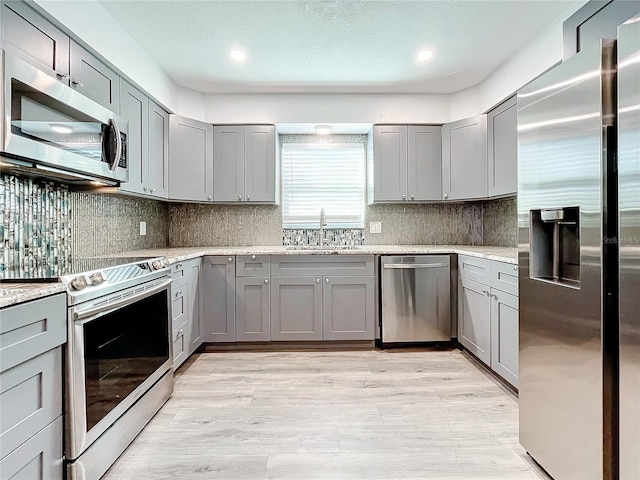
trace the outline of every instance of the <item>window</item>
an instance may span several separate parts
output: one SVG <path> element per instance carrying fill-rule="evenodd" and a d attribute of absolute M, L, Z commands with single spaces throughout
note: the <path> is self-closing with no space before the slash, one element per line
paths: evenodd
<path fill-rule="evenodd" d="M 283 143 L 282 148 L 283 216 L 283 228 L 318 228 L 321 208 L 325 208 L 327 228 L 364 228 L 365 159 L 365 145 L 360 143 L 313 144 L 309 143 Z"/>

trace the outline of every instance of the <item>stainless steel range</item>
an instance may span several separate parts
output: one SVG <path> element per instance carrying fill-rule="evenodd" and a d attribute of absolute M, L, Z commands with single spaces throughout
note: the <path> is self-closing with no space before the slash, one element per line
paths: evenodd
<path fill-rule="evenodd" d="M 85 259 L 86 273 L 63 275 L 60 279 L 68 288 L 68 338 L 65 363 L 65 453 L 68 480 L 98 480 L 173 393 L 173 378 L 170 333 L 170 271 L 164 258 L 136 259 Z M 76 262 L 75 269 L 82 268 L 82 262 Z"/>

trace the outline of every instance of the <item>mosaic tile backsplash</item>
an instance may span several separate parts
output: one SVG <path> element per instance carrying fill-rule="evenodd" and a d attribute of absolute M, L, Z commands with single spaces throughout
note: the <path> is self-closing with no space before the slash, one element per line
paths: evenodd
<path fill-rule="evenodd" d="M 70 194 L 68 190 L 53 183 L 38 181 L 7 175 L 0 175 L 0 208 L 2 212 L 2 221 L 0 225 L 0 238 L 2 238 L 2 250 L 0 254 L 0 278 L 8 279 L 29 276 L 45 276 L 56 275 L 68 266 L 72 249 L 69 207 Z"/>
<path fill-rule="evenodd" d="M 482 219 L 483 227 L 483 245 L 511 247 L 517 247 L 518 243 L 517 236 L 518 227 L 517 222 L 517 202 L 516 198 L 508 198 L 504 199 L 488 201 L 483 203 L 483 215 Z"/>

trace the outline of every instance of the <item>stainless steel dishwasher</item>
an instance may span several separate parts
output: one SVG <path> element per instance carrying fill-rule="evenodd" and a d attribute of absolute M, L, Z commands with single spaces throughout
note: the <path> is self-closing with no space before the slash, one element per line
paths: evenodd
<path fill-rule="evenodd" d="M 381 296 L 382 300 L 381 317 L 381 344 L 420 342 L 436 342 L 451 341 L 450 255 L 422 255 L 420 256 L 389 256 L 381 257 Z"/>

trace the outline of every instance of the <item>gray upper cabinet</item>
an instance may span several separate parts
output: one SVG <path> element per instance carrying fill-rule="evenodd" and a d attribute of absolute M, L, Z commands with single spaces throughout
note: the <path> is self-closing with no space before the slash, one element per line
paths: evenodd
<path fill-rule="evenodd" d="M 120 92 L 120 115 L 129 122 L 129 127 L 127 139 L 128 157 L 128 181 L 122 184 L 120 189 L 131 193 L 144 194 L 148 192 L 148 172 L 149 158 L 148 151 L 149 143 L 148 139 L 149 113 L 149 99 L 145 94 L 125 81 L 121 79 Z"/>
<path fill-rule="evenodd" d="M 2 28 L 2 48 L 22 58 L 48 74 L 57 78 L 65 84 L 69 85 L 69 49 L 70 41 L 69 37 L 43 17 L 30 8 L 26 2 L 2 2 L 1 24 Z"/>
<path fill-rule="evenodd" d="M 323 340 L 372 340 L 374 336 L 374 309 L 375 301 L 374 296 L 375 290 L 373 277 L 327 277 L 323 278 L 323 291 L 322 295 L 323 303 L 322 310 Z"/>
<path fill-rule="evenodd" d="M 213 125 L 176 115 L 170 115 L 169 190 L 169 199 L 185 201 L 201 201 L 205 202 L 213 200 Z"/>
<path fill-rule="evenodd" d="M 233 256 L 210 256 L 203 259 L 202 283 L 203 317 L 201 324 L 202 328 L 202 337 L 204 342 L 236 342 L 235 320 L 236 316 L 235 311 L 236 304 L 235 295 L 236 264 Z"/>
<path fill-rule="evenodd" d="M 272 277 L 271 294 L 271 340 L 278 341 L 322 341 L 322 276 L 317 276 L 292 276 Z"/>
<path fill-rule="evenodd" d="M 148 183 L 148 189 L 147 193 L 156 197 L 167 198 L 168 192 L 168 169 L 169 147 L 169 114 L 161 107 L 154 102 L 150 100 L 149 113 L 149 144 Z"/>
<path fill-rule="evenodd" d="M 214 202 L 248 202 L 277 203 L 276 182 L 277 169 L 275 125 L 256 126 L 250 125 L 215 125 L 214 130 Z"/>
<path fill-rule="evenodd" d="M 115 112 L 119 111 L 119 75 L 104 63 L 98 59 L 92 54 L 72 40 L 70 46 L 70 78 L 71 86 L 84 95 L 112 111 Z"/>
<path fill-rule="evenodd" d="M 271 338 L 270 327 L 270 291 L 269 278 L 263 277 L 236 277 L 236 339 L 241 342 L 246 341 L 269 341 Z"/>
<path fill-rule="evenodd" d="M 450 123 L 442 126 L 442 191 L 444 200 L 463 200 L 487 197 L 487 117 L 485 113 L 477 116 Z"/>
<path fill-rule="evenodd" d="M 441 130 L 440 126 L 404 125 L 374 125 L 373 130 L 373 188 L 369 195 L 369 203 L 378 203 L 412 201 L 436 201 L 441 199 Z"/>
<path fill-rule="evenodd" d="M 516 194 L 517 188 L 517 119 L 516 97 L 514 96 L 487 113 L 488 165 L 488 197 L 496 197 Z"/>

